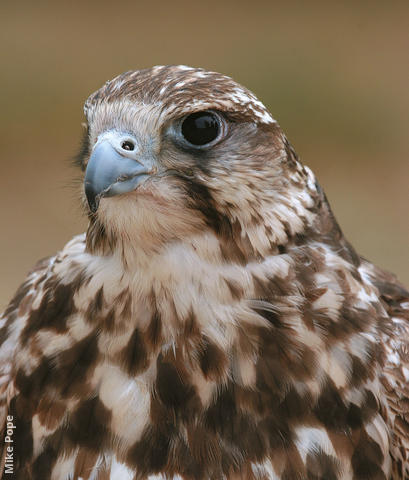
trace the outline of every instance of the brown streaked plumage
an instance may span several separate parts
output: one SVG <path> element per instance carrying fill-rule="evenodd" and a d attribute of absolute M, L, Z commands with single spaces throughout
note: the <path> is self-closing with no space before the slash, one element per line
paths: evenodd
<path fill-rule="evenodd" d="M 312 172 L 303 166 L 275 120 L 252 94 L 224 75 L 180 66 L 170 66 L 125 73 L 106 84 L 86 101 L 87 133 L 78 163 L 85 172 L 84 206 L 89 217 L 88 232 L 71 240 L 55 257 L 39 262 L 0 318 L 0 423 L 7 442 L 3 442 L 3 477 L 30 480 L 140 480 L 144 479 L 225 480 L 368 480 L 409 479 L 409 293 L 395 278 L 360 257 L 344 237 Z M 211 141 L 202 142 L 204 131 Z"/>

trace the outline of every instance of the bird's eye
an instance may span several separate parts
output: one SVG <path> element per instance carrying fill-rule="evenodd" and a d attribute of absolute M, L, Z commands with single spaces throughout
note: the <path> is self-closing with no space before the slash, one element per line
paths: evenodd
<path fill-rule="evenodd" d="M 192 145 L 201 147 L 213 142 L 215 140 L 219 138 L 222 132 L 222 122 L 219 116 L 212 112 L 197 112 L 187 116 L 183 121 L 181 125 L 181 133 L 185 140 Z"/>
<path fill-rule="evenodd" d="M 127 141 L 122 142 L 121 147 L 123 149 L 129 151 L 133 151 L 135 149 L 135 145 L 131 141 L 127 140 Z"/>

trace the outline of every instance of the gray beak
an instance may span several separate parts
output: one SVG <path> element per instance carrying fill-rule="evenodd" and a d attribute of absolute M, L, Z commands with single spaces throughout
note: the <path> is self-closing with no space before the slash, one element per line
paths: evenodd
<path fill-rule="evenodd" d="M 84 184 L 86 197 L 91 211 L 95 213 L 98 208 L 101 197 L 109 197 L 133 191 L 144 180 L 152 173 L 152 165 L 146 165 L 141 161 L 136 159 L 137 153 L 136 149 L 137 145 L 136 141 L 128 135 L 121 134 L 118 132 L 109 132 L 98 141 L 93 150 L 87 165 Z"/>

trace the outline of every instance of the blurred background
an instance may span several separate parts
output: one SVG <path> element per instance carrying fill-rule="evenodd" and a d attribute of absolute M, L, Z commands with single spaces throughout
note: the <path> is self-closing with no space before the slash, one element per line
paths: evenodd
<path fill-rule="evenodd" d="M 160 64 L 185 64 L 204 67 L 227 74 L 254 91 L 271 110 L 304 162 L 312 168 L 324 188 L 344 232 L 359 252 L 379 265 L 397 273 L 401 280 L 409 284 L 409 88 L 409 1 L 399 1 L 247 1 L 146 2 L 120 0 L 68 2 L 3 0 L 0 6 L 0 163 L 0 308 L 4 307 L 27 272 L 39 258 L 52 254 L 62 247 L 71 236 L 84 230 L 87 226 L 80 208 L 78 174 L 71 164 L 81 138 L 82 105 L 87 96 L 107 80 L 124 71 Z"/>

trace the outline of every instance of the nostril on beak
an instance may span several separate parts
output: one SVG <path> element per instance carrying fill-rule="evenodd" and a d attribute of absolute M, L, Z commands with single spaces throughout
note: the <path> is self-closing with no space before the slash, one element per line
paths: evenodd
<path fill-rule="evenodd" d="M 123 150 L 132 151 L 135 149 L 135 144 L 132 142 L 128 140 L 121 142 L 121 147 Z"/>

